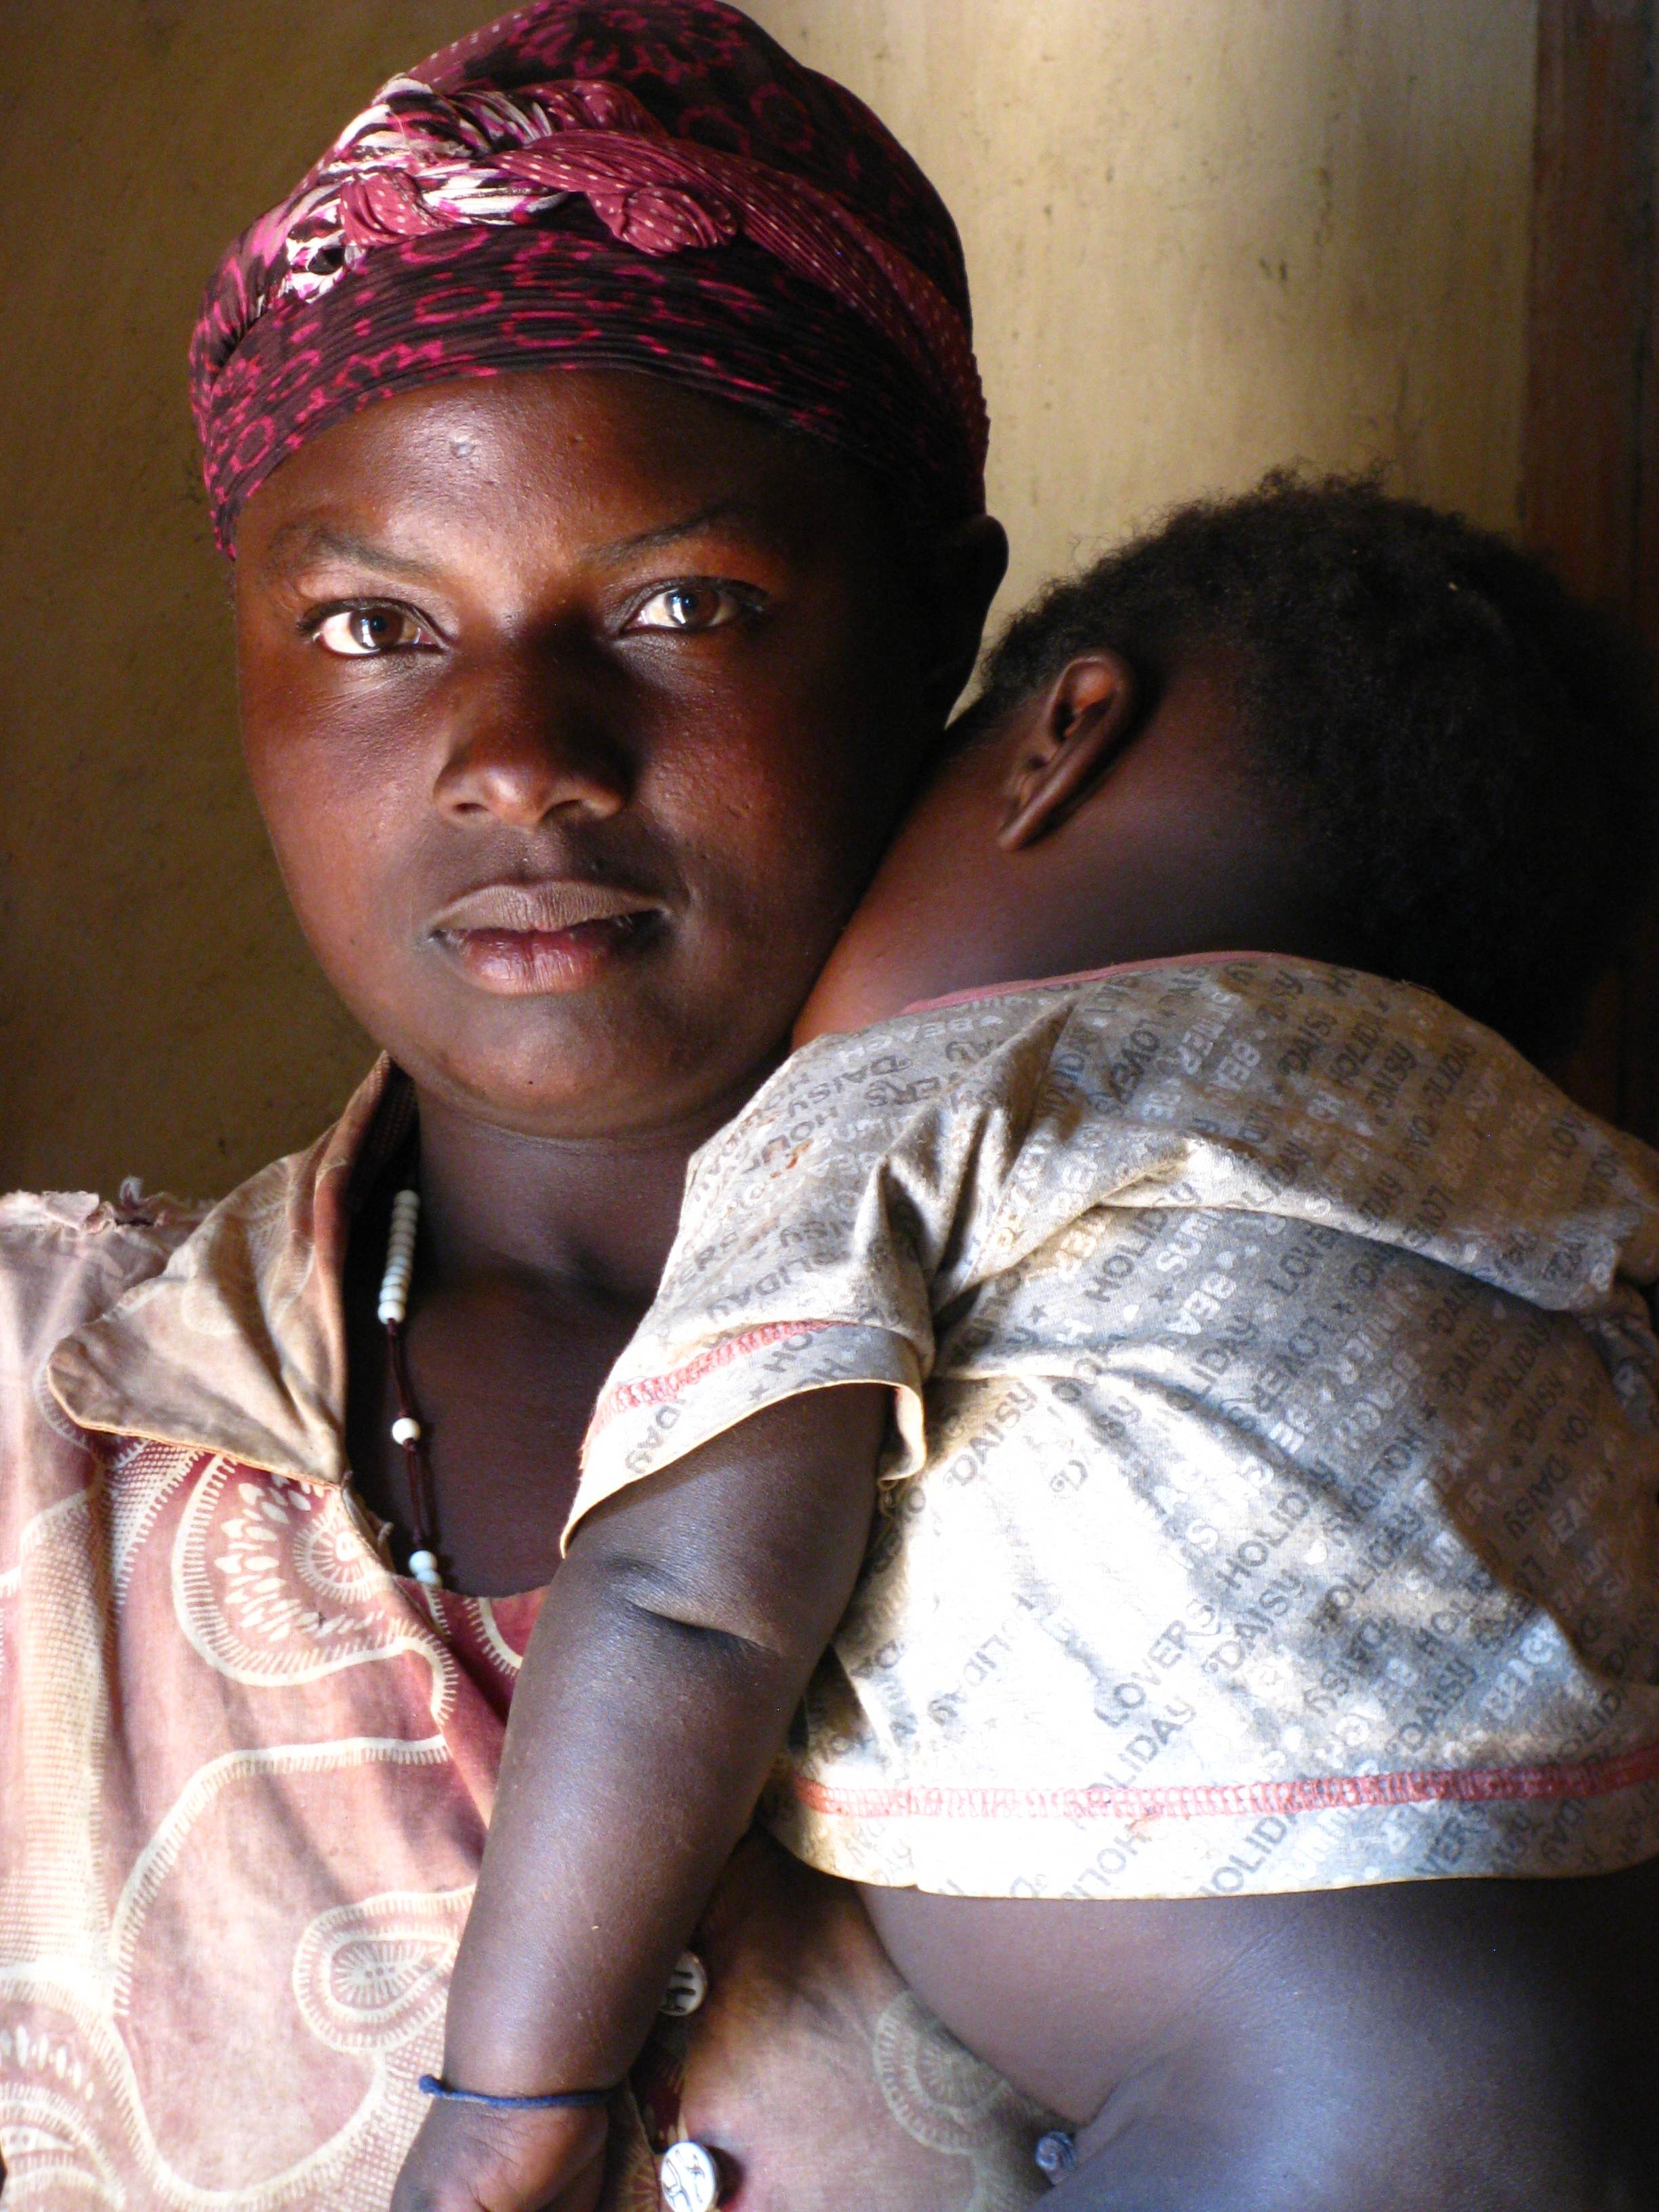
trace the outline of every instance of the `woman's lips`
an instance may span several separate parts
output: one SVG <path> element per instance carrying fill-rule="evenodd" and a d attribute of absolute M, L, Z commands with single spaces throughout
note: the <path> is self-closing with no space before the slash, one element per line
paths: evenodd
<path fill-rule="evenodd" d="M 512 884 L 487 886 L 455 902 L 434 918 L 428 934 L 477 987 L 504 996 L 568 993 L 586 988 L 623 953 L 642 942 L 662 915 L 662 908 L 636 894 L 580 882 L 562 881 L 535 884 Z"/>

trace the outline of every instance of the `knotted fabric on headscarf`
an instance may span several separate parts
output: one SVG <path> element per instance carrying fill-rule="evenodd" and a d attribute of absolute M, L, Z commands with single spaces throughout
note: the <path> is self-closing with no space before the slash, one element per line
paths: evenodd
<path fill-rule="evenodd" d="M 987 423 L 972 348 L 965 269 L 951 217 L 916 166 L 859 100 L 793 59 L 738 11 L 715 0 L 538 0 L 388 83 L 291 194 L 230 248 L 211 283 L 191 349 L 192 392 L 216 533 L 228 552 L 243 502 L 306 440 L 379 397 L 436 381 L 553 365 L 643 369 L 829 441 L 890 483 L 922 519 L 954 519 L 981 509 Z"/>

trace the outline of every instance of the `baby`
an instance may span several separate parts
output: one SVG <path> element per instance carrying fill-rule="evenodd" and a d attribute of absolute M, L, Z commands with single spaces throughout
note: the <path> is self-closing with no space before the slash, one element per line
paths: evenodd
<path fill-rule="evenodd" d="M 1659 2203 L 1639 1967 L 1659 1849 L 1659 1362 L 1647 1299 L 1659 1277 L 1659 1158 L 1578 1110 L 1528 1061 L 1563 1048 L 1630 905 L 1644 831 L 1651 723 L 1625 650 L 1533 562 L 1468 526 L 1358 485 L 1273 480 L 1248 499 L 1190 509 L 1021 617 L 822 977 L 787 1064 L 696 1161 L 660 1293 L 595 1410 L 567 1547 L 519 1683 L 495 1820 L 450 1998 L 444 2078 L 399 2186 L 400 2208 L 596 2203 L 608 2091 L 634 2063 L 717 1873 L 757 1809 L 801 1858 L 857 1882 L 899 1971 L 948 2027 L 1058 2117 L 1039 2159 L 1065 2204 L 1168 2211 Z M 727 2146 L 682 2144 L 664 2177 L 670 2202 L 704 2207 L 742 2182 Z"/>

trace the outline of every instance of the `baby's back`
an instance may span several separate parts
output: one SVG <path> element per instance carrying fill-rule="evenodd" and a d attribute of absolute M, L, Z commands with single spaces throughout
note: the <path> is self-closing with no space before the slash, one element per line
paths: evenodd
<path fill-rule="evenodd" d="M 1632 1872 L 1583 1880 L 1415 1883 L 1235 1899 L 1084 1903 L 946 1898 L 881 1887 L 864 1893 L 878 1935 L 906 1980 L 962 2040 L 1073 2125 L 1074 2167 L 1054 2202 L 1090 2212 L 1650 2212 L 1659 2204 L 1659 1863 Z"/>

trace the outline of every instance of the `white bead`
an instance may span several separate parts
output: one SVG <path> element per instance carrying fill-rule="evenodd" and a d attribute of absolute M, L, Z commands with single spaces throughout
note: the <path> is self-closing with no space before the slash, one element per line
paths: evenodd
<path fill-rule="evenodd" d="M 401 1446 L 411 1444 L 418 1440 L 422 1433 L 419 1422 L 409 1415 L 401 1415 L 392 1423 L 391 1435 L 393 1441 Z"/>
<path fill-rule="evenodd" d="M 423 1587 L 433 1589 L 440 1589 L 443 1587 L 441 1575 L 435 1555 L 429 1551 L 422 1549 L 411 1553 L 409 1562 L 410 1574 Z"/>
<path fill-rule="evenodd" d="M 701 1959 L 691 1951 L 682 1953 L 676 1963 L 659 2010 L 661 2015 L 671 2018 L 685 2018 L 696 2013 L 705 2002 L 709 1987 L 707 1971 Z"/>
<path fill-rule="evenodd" d="M 702 2144 L 687 2139 L 672 2145 L 659 2162 L 659 2177 L 662 2203 L 672 2212 L 713 2212 L 720 2197 L 720 2176 L 711 2153 Z"/>
<path fill-rule="evenodd" d="M 1034 2163 L 1055 2185 L 1077 2165 L 1077 2158 L 1074 2136 L 1067 2130 L 1053 2130 L 1041 2136 L 1034 2148 Z"/>
<path fill-rule="evenodd" d="M 419 1193 L 411 1188 L 396 1193 L 392 1204 L 386 1263 L 379 1295 L 378 1315 L 381 1322 L 401 1325 L 406 1317 L 408 1294 L 412 1274 L 418 1224 Z"/>

